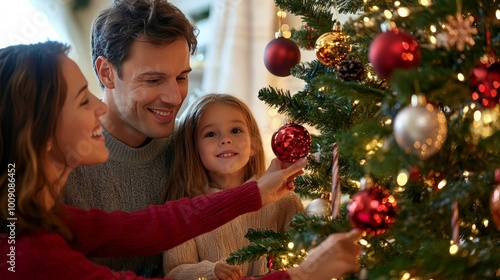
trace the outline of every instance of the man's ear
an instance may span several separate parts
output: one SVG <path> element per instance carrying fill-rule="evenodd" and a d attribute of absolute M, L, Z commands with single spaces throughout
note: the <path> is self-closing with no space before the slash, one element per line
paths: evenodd
<path fill-rule="evenodd" d="M 50 152 L 51 151 L 53 147 L 53 143 L 52 139 L 49 139 L 47 143 L 46 152 Z"/>
<path fill-rule="evenodd" d="M 100 56 L 96 59 L 95 64 L 99 78 L 102 83 L 106 88 L 111 89 L 115 88 L 114 83 L 114 79 L 117 74 L 114 67 L 113 66 L 105 57 L 101 56 Z"/>

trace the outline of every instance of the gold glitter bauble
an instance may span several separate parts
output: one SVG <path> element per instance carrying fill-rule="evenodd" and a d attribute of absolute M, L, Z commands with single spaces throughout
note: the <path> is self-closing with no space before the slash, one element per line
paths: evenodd
<path fill-rule="evenodd" d="M 351 45 L 346 42 L 347 36 L 342 33 L 340 29 L 340 25 L 336 25 L 335 29 L 320 36 L 316 41 L 315 46 L 315 50 L 316 56 L 321 63 L 325 65 L 330 67 L 334 67 L 350 53 L 351 49 Z"/>

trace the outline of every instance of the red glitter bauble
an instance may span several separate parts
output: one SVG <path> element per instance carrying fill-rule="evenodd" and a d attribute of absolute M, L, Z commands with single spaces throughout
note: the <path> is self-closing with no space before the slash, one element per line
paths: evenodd
<path fill-rule="evenodd" d="M 405 69 L 418 67 L 421 57 L 420 49 L 417 41 L 409 34 L 399 29 L 395 28 L 390 31 L 378 34 L 371 44 L 369 50 L 369 60 L 379 77 L 384 79 L 390 77 L 394 69 L 398 68 Z"/>
<path fill-rule="evenodd" d="M 488 107 L 495 107 L 500 101 L 500 62 L 496 62 L 491 65 L 480 63 L 474 67 L 471 71 L 470 76 L 470 86 L 472 90 L 472 99 L 480 102 L 483 106 Z"/>
<path fill-rule="evenodd" d="M 310 151 L 312 143 L 311 137 L 307 130 L 303 126 L 296 124 L 287 124 L 283 126 L 273 134 L 271 141 L 272 149 L 277 158 L 282 161 L 291 163 L 295 162 L 301 158 L 305 157 Z"/>
<path fill-rule="evenodd" d="M 354 194 L 348 205 L 348 213 L 352 226 L 364 231 L 371 236 L 384 233 L 395 221 L 397 207 L 397 203 L 394 197 L 389 192 L 389 191 L 377 185 L 376 185 L 368 189 L 362 190 Z"/>
<path fill-rule="evenodd" d="M 269 72 L 277 76 L 284 77 L 290 75 L 290 69 L 294 66 L 300 63 L 301 54 L 299 49 L 295 42 L 289 39 L 283 37 L 279 37 L 275 39 L 268 43 L 264 51 L 264 63 Z"/>

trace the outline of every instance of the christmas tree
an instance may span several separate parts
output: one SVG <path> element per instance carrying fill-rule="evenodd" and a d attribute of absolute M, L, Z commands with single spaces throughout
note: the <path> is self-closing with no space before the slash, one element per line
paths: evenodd
<path fill-rule="evenodd" d="M 290 74 L 305 81 L 304 89 L 295 93 L 271 87 L 261 89 L 258 97 L 297 124 L 306 124 L 317 129 L 318 133 L 312 134 L 312 145 L 306 174 L 295 180 L 296 192 L 313 199 L 316 204 L 295 217 L 288 232 L 250 231 L 247 236 L 253 244 L 232 254 L 229 263 L 236 263 L 267 256 L 270 269 L 280 269 L 296 264 L 305 257 L 307 251 L 331 233 L 357 227 L 365 231 L 362 241 L 364 252 L 360 260 L 364 272 L 347 278 L 388 279 L 500 279 L 500 94 L 500 60 L 495 55 L 500 52 L 500 2 L 496 0 L 412 0 L 408 1 L 360 0 L 274 0 L 279 9 L 301 17 L 304 24 L 300 29 L 292 29 L 292 39 L 301 49 L 314 49 L 318 59 L 301 63 L 291 68 Z M 347 22 L 338 22 L 338 14 L 353 14 Z M 345 200 L 338 200 L 340 193 Z"/>

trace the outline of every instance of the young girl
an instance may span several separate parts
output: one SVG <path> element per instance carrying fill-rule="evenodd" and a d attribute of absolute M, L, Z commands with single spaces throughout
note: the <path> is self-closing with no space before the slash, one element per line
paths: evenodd
<path fill-rule="evenodd" d="M 197 198 L 179 200 L 131 213 L 117 211 L 110 213 L 95 209 L 86 211 L 62 205 L 58 202 L 69 172 L 77 166 L 103 163 L 107 158 L 108 154 L 101 131 L 100 117 L 107 111 L 107 106 L 89 92 L 85 78 L 76 64 L 66 56 L 69 47 L 55 41 L 30 45 L 18 45 L 0 49 L 0 152 L 1 156 L 0 179 L 0 279 L 140 279 L 135 274 L 126 271 L 114 272 L 110 268 L 93 264 L 86 257 L 110 257 L 147 255 L 158 254 L 199 235 L 214 229 L 242 214 L 258 210 L 264 205 L 272 203 L 291 190 L 282 184 L 299 173 L 305 165 L 304 160 L 282 171 L 280 162 L 275 160 L 265 174 L 256 181 L 249 182 L 240 187 Z M 358 269 L 356 259 L 360 249 L 353 243 L 360 235 L 355 232 L 333 235 L 320 246 L 311 260 L 307 260 L 297 268 L 269 275 L 264 279 L 312 279 L 308 267 L 318 261 L 325 262 L 340 258 L 341 263 L 333 268 L 325 265 L 313 271 L 313 275 L 320 273 L 330 277 Z"/>
<path fill-rule="evenodd" d="M 258 126 L 249 108 L 237 98 L 226 94 L 208 94 L 197 100 L 184 115 L 172 137 L 171 149 L 175 150 L 171 164 L 171 174 L 167 180 L 167 189 L 176 186 L 186 186 L 187 193 L 192 196 L 217 192 L 237 186 L 253 178 L 258 178 L 263 174 L 265 167 L 263 146 Z M 250 244 L 244 236 L 249 228 L 285 231 L 293 216 L 304 208 L 297 194 L 291 193 L 274 204 L 265 207 L 258 211 L 241 216 L 209 233 L 197 237 L 164 253 L 164 270 L 166 275 L 175 279 L 197 279 L 202 276 L 208 279 L 235 279 L 244 276 L 257 276 L 266 273 L 265 258 L 244 264 L 240 267 L 228 265 L 224 261 L 230 253 Z"/>

